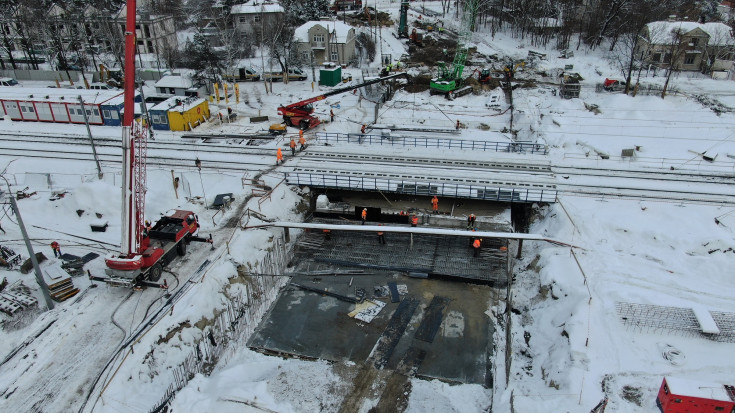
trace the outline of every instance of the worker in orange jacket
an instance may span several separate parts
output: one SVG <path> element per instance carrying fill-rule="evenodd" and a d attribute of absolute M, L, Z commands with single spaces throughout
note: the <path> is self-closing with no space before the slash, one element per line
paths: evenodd
<path fill-rule="evenodd" d="M 467 229 L 473 229 L 475 228 L 475 224 L 476 218 L 475 214 L 471 213 L 468 217 L 468 220 Z"/>
<path fill-rule="evenodd" d="M 378 236 L 378 240 L 379 244 L 386 244 L 386 243 L 383 231 L 378 231 L 377 234 Z M 383 224 L 378 224 L 378 226 L 383 226 Z"/>
<path fill-rule="evenodd" d="M 299 138 L 300 147 L 299 151 L 303 151 L 304 150 L 306 146 L 306 142 L 304 137 L 303 135 L 303 131 L 300 131 Z"/>
<path fill-rule="evenodd" d="M 431 199 L 433 213 L 439 214 L 438 213 L 438 198 L 436 195 Z"/>
<path fill-rule="evenodd" d="M 473 243 L 474 253 L 474 257 L 478 257 L 482 241 L 482 239 L 478 238 L 477 237 Z"/>
<path fill-rule="evenodd" d="M 292 156 L 295 156 L 296 144 L 294 139 L 293 136 L 290 140 L 289 146 L 290 146 L 292 154 Z"/>
<path fill-rule="evenodd" d="M 417 227 L 418 222 L 418 218 L 416 214 L 413 214 L 411 218 L 411 226 L 413 227 Z"/>
<path fill-rule="evenodd" d="M 283 163 L 283 157 L 281 148 L 279 147 L 277 150 L 277 158 L 276 165 L 277 165 L 280 163 L 278 162 Z"/>
<path fill-rule="evenodd" d="M 51 244 L 51 247 L 54 253 L 54 256 L 58 258 L 62 255 L 60 251 L 60 245 L 57 241 L 53 241 Z"/>
<path fill-rule="evenodd" d="M 362 225 L 364 225 L 366 221 L 367 215 L 367 210 L 368 209 L 364 208 L 361 213 Z"/>

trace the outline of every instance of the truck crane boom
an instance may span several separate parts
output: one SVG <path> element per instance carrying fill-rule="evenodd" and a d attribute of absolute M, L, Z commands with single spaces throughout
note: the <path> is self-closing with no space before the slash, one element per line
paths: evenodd
<path fill-rule="evenodd" d="M 185 255 L 186 244 L 191 241 L 211 242 L 211 237 L 206 239 L 193 236 L 199 228 L 198 220 L 194 212 L 178 210 L 164 217 L 153 226 L 144 223 L 146 182 L 146 156 L 148 129 L 135 121 L 134 114 L 135 81 L 136 17 L 136 0 L 128 0 L 126 6 L 127 13 L 125 31 L 124 105 L 122 147 L 123 164 L 121 219 L 121 253 L 111 253 L 105 259 L 107 277 L 94 276 L 90 273 L 89 278 L 94 281 L 102 281 L 113 285 L 138 287 L 146 285 L 163 288 L 167 288 L 166 284 L 157 284 L 163 269 L 176 255 Z"/>
<path fill-rule="evenodd" d="M 403 76 L 409 76 L 404 72 L 377 78 L 355 85 L 335 89 L 320 95 L 294 103 L 287 105 L 280 106 L 277 110 L 279 114 L 283 116 L 284 121 L 286 124 L 306 130 L 314 127 L 322 123 L 317 117 L 311 116 L 314 111 L 313 103 L 325 99 L 330 96 L 350 91 L 358 88 Z"/>

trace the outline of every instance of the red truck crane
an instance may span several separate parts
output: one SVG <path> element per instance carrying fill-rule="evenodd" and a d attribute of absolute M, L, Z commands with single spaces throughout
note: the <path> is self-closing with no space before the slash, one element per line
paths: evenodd
<path fill-rule="evenodd" d="M 191 211 L 177 210 L 167 216 L 162 217 L 153 227 L 146 225 L 144 219 L 146 180 L 146 154 L 148 130 L 134 119 L 135 69 L 135 36 L 136 0 L 128 0 L 125 35 L 124 108 L 122 146 L 123 150 L 122 205 L 122 226 L 121 253 L 110 253 L 105 259 L 107 277 L 88 275 L 92 281 L 102 281 L 112 285 L 136 287 L 149 286 L 167 288 L 165 281 L 161 284 L 157 283 L 161 276 L 164 267 L 178 255 L 185 255 L 187 244 L 192 241 L 212 242 L 211 237 L 207 239 L 194 236 L 199 228 L 198 217 Z"/>
<path fill-rule="evenodd" d="M 318 96 L 287 105 L 278 107 L 278 113 L 283 116 L 284 123 L 288 126 L 298 127 L 303 130 L 310 129 L 320 124 L 321 120 L 311 114 L 314 112 L 313 103 L 334 95 L 350 91 L 368 85 L 403 76 L 408 76 L 405 72 L 377 78 L 376 78 L 357 85 L 348 86 L 330 91 Z"/>

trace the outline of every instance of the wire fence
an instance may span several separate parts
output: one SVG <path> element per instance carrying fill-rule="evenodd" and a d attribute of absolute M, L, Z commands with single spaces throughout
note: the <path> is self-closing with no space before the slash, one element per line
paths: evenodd
<path fill-rule="evenodd" d="M 281 287 L 286 284 L 288 277 L 256 276 L 248 276 L 244 291 L 230 298 L 225 309 L 215 318 L 210 326 L 202 331 L 192 351 L 178 367 L 172 369 L 171 383 L 159 401 L 149 412 L 153 413 L 163 411 L 177 392 L 185 386 L 198 373 L 209 375 L 218 363 L 226 363 L 233 353 L 226 353 L 228 344 L 242 342 L 250 337 L 265 313 L 276 298 Z M 251 267 L 249 272 L 253 274 L 281 274 L 287 262 L 286 244 L 282 238 L 276 238 L 273 248 L 262 260 Z"/>
<path fill-rule="evenodd" d="M 525 141 L 482 141 L 426 137 L 390 136 L 379 134 L 337 133 L 319 132 L 316 135 L 317 141 L 328 144 L 349 143 L 388 146 L 432 148 L 447 149 L 459 149 L 501 152 L 538 154 L 543 155 L 549 154 L 547 145 Z"/>

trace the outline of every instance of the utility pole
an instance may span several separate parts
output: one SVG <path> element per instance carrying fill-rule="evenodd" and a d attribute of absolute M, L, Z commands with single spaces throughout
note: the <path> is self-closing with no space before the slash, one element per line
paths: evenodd
<path fill-rule="evenodd" d="M 40 268 L 27 233 L 19 210 L 15 198 L 12 193 L 9 192 L 10 203 L 18 220 L 18 224 L 21 230 L 29 255 L 34 268 L 35 275 L 47 305 L 47 309 L 50 310 L 54 309 L 54 305 L 49 294 L 48 287 L 45 282 L 41 273 Z"/>
<path fill-rule="evenodd" d="M 84 103 L 83 99 L 81 95 L 78 96 L 86 127 L 91 144 L 93 153 L 97 168 L 98 172 L 98 177 L 101 179 L 103 175 L 101 168 L 100 162 L 98 157 L 94 141 L 92 135 L 86 111 L 84 107 Z"/>

